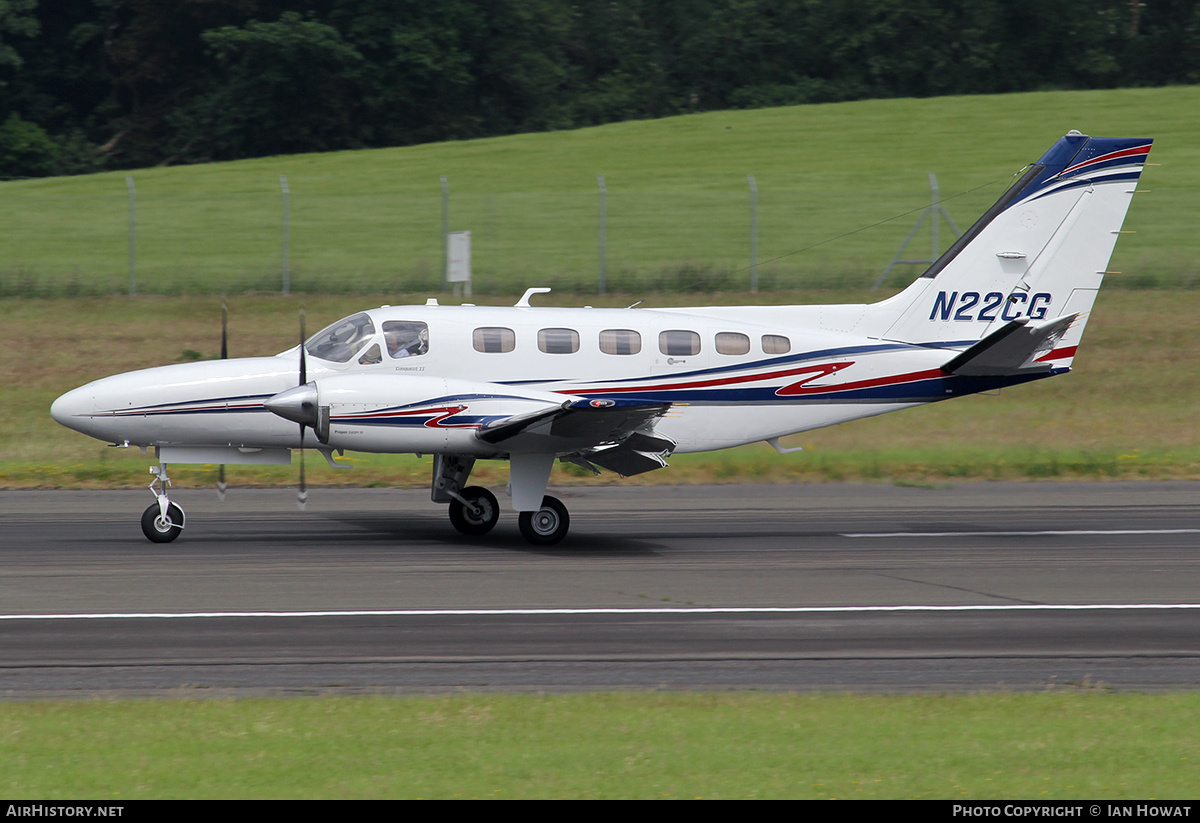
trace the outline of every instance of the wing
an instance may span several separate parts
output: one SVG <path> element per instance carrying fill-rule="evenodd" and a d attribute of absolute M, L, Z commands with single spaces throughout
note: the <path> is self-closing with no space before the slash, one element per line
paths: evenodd
<path fill-rule="evenodd" d="M 670 409 L 670 403 L 649 404 L 633 401 L 576 399 L 566 401 L 558 408 L 530 412 L 495 421 L 478 429 L 475 436 L 483 442 L 517 453 L 551 453 L 593 469 L 599 466 L 627 476 L 667 466 L 665 457 L 675 449 L 676 441 L 653 432 L 654 423 Z"/>

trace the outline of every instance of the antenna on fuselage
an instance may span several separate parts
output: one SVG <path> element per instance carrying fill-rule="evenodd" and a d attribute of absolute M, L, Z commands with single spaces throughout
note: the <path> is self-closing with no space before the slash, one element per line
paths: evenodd
<path fill-rule="evenodd" d="M 549 293 L 553 290 L 548 287 L 535 287 L 528 288 L 520 300 L 514 305 L 517 307 L 531 308 L 530 299 L 533 295 L 538 294 Z"/>

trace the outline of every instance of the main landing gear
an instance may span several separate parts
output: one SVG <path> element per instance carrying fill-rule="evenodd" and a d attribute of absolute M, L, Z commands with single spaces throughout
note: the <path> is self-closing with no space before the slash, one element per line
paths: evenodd
<path fill-rule="evenodd" d="M 176 504 L 169 500 L 166 490 L 171 484 L 166 469 L 166 464 L 149 468 L 155 478 L 148 487 L 156 497 L 156 502 L 150 505 L 142 514 L 141 525 L 144 535 L 151 541 L 157 543 L 169 543 L 178 537 L 185 525 L 185 516 L 183 510 Z"/>
<path fill-rule="evenodd" d="M 463 534 L 471 536 L 482 535 L 490 532 L 499 519 L 499 504 L 495 496 L 485 488 L 474 486 L 463 488 L 449 503 L 449 518 L 453 526 Z"/>
<path fill-rule="evenodd" d="M 473 457 L 457 455 L 435 455 L 431 488 L 431 499 L 436 502 L 449 504 L 449 520 L 460 533 L 470 536 L 481 536 L 491 531 L 498 521 L 500 506 L 495 496 L 485 488 L 465 485 L 475 461 Z M 563 540 L 568 532 L 570 519 L 565 504 L 551 496 L 543 496 L 538 510 L 519 512 L 518 523 L 521 533 L 529 543 L 541 546 L 555 545 Z"/>
<path fill-rule="evenodd" d="M 465 488 L 449 503 L 449 518 L 452 524 L 460 533 L 470 536 L 484 535 L 492 530 L 499 518 L 499 505 L 495 496 L 485 488 L 472 486 Z M 536 511 L 520 512 L 518 522 L 520 530 L 525 539 L 534 545 L 553 545 L 559 543 L 567 534 L 569 527 L 569 515 L 564 504 L 554 496 L 544 496 L 541 509 Z"/>

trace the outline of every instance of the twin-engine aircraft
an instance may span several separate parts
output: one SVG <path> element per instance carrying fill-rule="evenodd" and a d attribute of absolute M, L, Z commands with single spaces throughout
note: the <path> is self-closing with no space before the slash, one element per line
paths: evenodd
<path fill-rule="evenodd" d="M 1062 374 L 1068 372 L 1152 142 L 1147 139 L 1093 138 L 1071 131 L 1024 171 L 1003 196 L 916 281 L 892 298 L 866 305 L 628 309 L 534 307 L 529 298 L 548 289 L 530 289 L 514 307 L 444 306 L 432 298 L 424 305 L 379 307 L 338 320 L 297 347 L 272 357 L 226 359 L 153 368 L 100 379 L 57 398 L 50 412 L 63 425 L 112 444 L 157 448 L 153 503 L 142 516 L 143 531 L 152 542 L 173 541 L 185 526 L 184 512 L 168 496 L 168 464 L 289 463 L 293 449 L 315 448 L 327 457 L 345 451 L 432 454 L 432 501 L 448 504 L 451 524 L 465 535 L 484 535 L 496 525 L 501 508 L 491 491 L 467 483 L 477 459 L 509 460 L 511 504 L 525 539 L 537 545 L 557 544 L 568 533 L 569 512 L 545 490 L 555 460 L 628 476 L 663 468 L 672 453 L 707 451 L 765 440 L 782 453 L 779 437 L 860 418 Z"/>

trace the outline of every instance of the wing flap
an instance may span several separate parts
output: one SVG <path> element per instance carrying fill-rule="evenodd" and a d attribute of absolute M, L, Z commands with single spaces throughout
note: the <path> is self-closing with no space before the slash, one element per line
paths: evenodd
<path fill-rule="evenodd" d="M 668 464 L 663 454 L 640 451 L 623 444 L 616 446 L 608 447 L 589 454 L 585 458 L 587 462 L 612 471 L 624 477 L 628 477 L 666 467 Z"/>
<path fill-rule="evenodd" d="M 647 442 L 668 441 L 646 430 L 670 408 L 670 403 L 649 404 L 579 399 L 565 401 L 560 408 L 537 411 L 500 420 L 477 431 L 476 437 L 487 443 L 504 448 L 511 452 L 530 452 L 564 454 L 589 452 L 604 447 L 622 444 L 635 435 L 647 438 Z"/>

